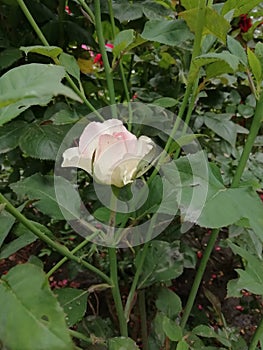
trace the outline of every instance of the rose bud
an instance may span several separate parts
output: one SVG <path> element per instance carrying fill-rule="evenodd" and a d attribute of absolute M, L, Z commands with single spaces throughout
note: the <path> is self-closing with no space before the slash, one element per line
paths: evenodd
<path fill-rule="evenodd" d="M 108 185 L 114 185 L 117 187 L 122 187 L 132 182 L 135 178 L 140 176 L 147 171 L 146 167 L 152 161 L 155 153 L 155 146 L 153 141 L 149 138 L 145 136 L 141 136 L 138 138 L 127 130 L 119 119 L 110 119 L 103 122 L 91 122 L 84 130 L 79 139 L 79 146 L 64 150 L 62 167 L 77 167 L 82 169 L 92 175 L 96 182 Z"/>

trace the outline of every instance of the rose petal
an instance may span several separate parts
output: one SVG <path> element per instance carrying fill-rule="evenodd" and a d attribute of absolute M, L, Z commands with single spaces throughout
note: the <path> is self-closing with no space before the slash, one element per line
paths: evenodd
<path fill-rule="evenodd" d="M 91 174 L 92 172 L 92 168 L 91 159 L 82 157 L 79 152 L 79 148 L 77 147 L 72 147 L 74 148 L 70 148 L 64 151 L 63 156 L 63 162 L 61 166 L 64 167 L 77 167 L 82 169 L 86 171 Z"/>
<path fill-rule="evenodd" d="M 139 163 L 147 157 L 148 153 L 152 150 L 154 146 L 153 142 L 148 137 L 137 139 L 120 141 L 113 143 L 101 153 L 99 157 L 94 164 L 94 176 L 97 181 L 108 185 L 112 184 L 118 187 L 122 187 L 128 183 L 133 181 L 136 176 L 138 169 Z"/>
<path fill-rule="evenodd" d="M 115 162 L 115 157 L 119 158 L 120 154 L 130 153 L 132 154 L 135 152 L 137 139 L 136 136 L 128 132 L 119 132 L 112 135 L 110 135 L 104 134 L 99 137 L 98 146 L 96 150 L 95 161 L 95 162 L 99 160 L 100 156 L 106 151 L 113 145 L 117 143 L 118 143 L 119 147 L 118 152 L 111 151 L 112 153 L 113 162 Z"/>
<path fill-rule="evenodd" d="M 94 152 L 98 146 L 99 137 L 104 134 L 113 135 L 114 133 L 125 132 L 129 133 L 126 128 L 125 128 L 120 120 L 116 119 L 109 119 L 102 123 L 100 122 L 91 122 L 84 130 L 80 137 L 79 144 L 80 153 L 91 158 Z"/>

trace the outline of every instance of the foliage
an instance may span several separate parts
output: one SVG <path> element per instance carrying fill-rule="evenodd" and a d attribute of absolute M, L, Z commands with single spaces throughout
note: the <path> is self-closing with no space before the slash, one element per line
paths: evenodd
<path fill-rule="evenodd" d="M 193 350 L 234 349 L 255 350 L 258 342 L 263 346 L 260 323 L 254 337 L 245 340 L 236 328 L 227 324 L 216 297 L 204 292 L 214 311 L 214 321 L 199 318 L 192 323 L 189 317 L 204 271 L 220 230 L 229 235 L 224 243 L 239 262 L 235 279 L 228 281 L 227 297 L 241 298 L 243 291 L 262 296 L 262 255 L 263 233 L 262 181 L 263 165 L 261 128 L 263 104 L 263 81 L 262 2 L 258 0 L 194 1 L 153 0 L 131 1 L 126 0 L 92 1 L 76 0 L 43 1 L 3 0 L 0 4 L 0 153 L 1 165 L 0 228 L 0 258 L 3 263 L 14 260 L 14 267 L 5 269 L 0 281 L 0 348 L 16 350 L 27 349 L 108 349 L 112 350 L 159 349 Z M 119 189 L 113 188 L 114 197 L 123 205 L 116 209 L 105 185 L 100 186 L 86 173 L 72 169 L 58 172 L 57 166 L 65 149 L 76 143 L 84 122 L 99 121 L 117 116 L 137 138 L 142 135 L 150 136 L 162 152 L 156 153 L 153 168 L 142 163 L 142 179 Z M 200 267 L 196 266 L 195 242 L 186 241 L 187 232 L 213 229 Z M 189 266 L 197 273 L 186 302 L 181 290 L 173 290 Z M 129 242 L 118 249 L 101 246 L 115 225 L 116 243 L 136 234 L 135 247 Z M 60 271 L 69 275 L 63 284 L 53 283 Z M 37 249 L 20 264 L 19 252 L 28 252 L 32 247 Z M 73 281 L 80 274 L 85 274 L 81 286 Z M 162 227 L 160 237 L 154 237 L 153 229 Z M 124 108 L 116 109 L 109 101 L 119 103 Z M 159 112 L 157 116 L 152 113 L 153 108 Z M 67 135 L 74 135 L 69 143 Z"/>

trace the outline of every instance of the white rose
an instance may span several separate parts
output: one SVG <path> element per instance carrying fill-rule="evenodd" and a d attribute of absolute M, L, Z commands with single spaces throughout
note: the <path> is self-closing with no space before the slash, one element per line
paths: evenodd
<path fill-rule="evenodd" d="M 63 159 L 62 167 L 77 167 L 83 169 L 93 176 L 98 183 L 122 187 L 131 182 L 140 174 L 142 176 L 141 166 L 147 164 L 152 161 L 154 154 L 154 144 L 152 140 L 146 136 L 142 136 L 138 138 L 126 129 L 120 120 L 116 119 L 110 119 L 102 123 L 100 122 L 91 122 L 84 130 L 79 139 L 79 146 L 67 149 L 63 154 Z"/>

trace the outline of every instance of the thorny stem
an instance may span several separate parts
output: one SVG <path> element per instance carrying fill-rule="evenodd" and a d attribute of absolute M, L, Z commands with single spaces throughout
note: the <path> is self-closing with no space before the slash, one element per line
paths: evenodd
<path fill-rule="evenodd" d="M 110 266 L 110 272 L 112 289 L 112 293 L 117 313 L 119 322 L 120 332 L 121 336 L 127 337 L 128 335 L 127 323 L 125 318 L 124 313 L 121 296 L 119 287 L 118 276 L 117 257 L 116 248 L 109 247 L 108 249 Z"/>
<path fill-rule="evenodd" d="M 263 318 L 262 318 L 256 330 L 256 331 L 253 336 L 250 344 L 248 350 L 256 350 L 258 345 L 259 340 L 262 339 L 263 329 Z"/>
<path fill-rule="evenodd" d="M 109 260 L 110 270 L 110 274 L 112 289 L 112 294 L 114 301 L 118 318 L 121 337 L 122 336 L 128 337 L 128 332 L 127 323 L 125 319 L 120 290 L 119 285 L 118 274 L 117 252 L 115 247 L 108 247 Z M 108 236 L 113 238 L 114 233 L 115 229 L 114 230 L 116 219 L 116 205 L 117 197 L 113 194 L 112 194 L 110 203 L 111 213 L 109 220 L 107 234 Z"/>
<path fill-rule="evenodd" d="M 112 285 L 112 280 L 104 273 L 94 266 L 83 260 L 77 257 L 64 246 L 54 241 L 46 235 L 29 220 L 14 207 L 0 192 L 0 203 L 5 204 L 5 209 L 12 215 L 21 223 L 26 227 L 41 240 L 51 247 L 63 256 L 82 265 L 88 269 L 96 274 L 109 284 Z"/>
<path fill-rule="evenodd" d="M 43 34 L 41 30 L 35 21 L 28 9 L 23 0 L 17 0 L 18 3 L 21 9 L 29 22 L 36 33 L 38 37 L 45 47 L 46 46 L 50 46 L 47 40 Z M 85 95 L 76 85 L 69 75 L 66 73 L 65 77 L 71 87 L 75 92 L 87 106 L 91 111 L 95 113 L 98 118 L 102 121 L 104 121 L 104 119 L 95 108 L 87 99 Z M 53 60 L 56 65 L 60 65 L 58 58 L 54 58 Z"/>
<path fill-rule="evenodd" d="M 77 0 L 78 2 L 83 8 L 87 13 L 89 15 L 90 19 L 93 22 L 91 23 L 95 23 L 95 18 L 94 14 L 90 8 L 86 3 L 84 0 Z"/>
<path fill-rule="evenodd" d="M 230 188 L 238 187 L 240 181 L 251 151 L 261 126 L 263 111 L 263 93 L 262 91 L 260 98 L 257 102 L 256 110 L 251 126 L 249 134 L 247 139 L 237 168 Z M 198 269 L 195 278 L 194 282 L 187 301 L 181 321 L 181 327 L 184 328 L 190 315 L 197 293 L 202 280 L 205 269 L 210 256 L 220 231 L 219 229 L 214 229 L 211 234 L 209 240 Z M 250 346 L 248 350 L 255 350 L 260 335 L 260 331 L 255 333 Z M 263 317 L 259 326 L 262 333 L 263 323 Z"/>
<path fill-rule="evenodd" d="M 103 339 L 93 337 L 95 338 L 93 339 L 88 337 L 84 335 L 84 334 L 74 330 L 70 329 L 68 330 L 69 334 L 74 338 L 82 340 L 91 345 L 96 344 L 105 344 L 105 340 Z"/>
<path fill-rule="evenodd" d="M 130 100 L 130 96 L 127 81 L 122 61 L 122 57 L 120 57 L 119 60 L 119 66 L 121 77 L 123 83 L 124 91 L 127 102 L 131 101 Z M 111 24 L 112 28 L 113 38 L 115 38 L 116 34 L 116 32 L 114 16 L 112 4 L 112 0 L 108 0 L 108 6 Z M 131 131 L 132 125 L 132 110 L 130 102 L 128 105 L 129 117 L 128 126 L 128 130 Z"/>
<path fill-rule="evenodd" d="M 95 233 L 91 235 L 91 236 L 84 240 L 74 248 L 71 252 L 73 254 L 80 250 L 88 244 L 98 233 L 96 231 Z M 54 274 L 54 272 L 58 270 L 68 259 L 67 257 L 63 257 L 62 259 L 55 264 L 51 270 L 46 274 L 48 278 Z"/>
<path fill-rule="evenodd" d="M 218 236 L 220 230 L 219 229 L 215 229 L 211 232 L 208 243 L 205 250 L 199 266 L 190 292 L 188 298 L 181 320 L 180 324 L 182 329 L 186 328 L 185 327 L 191 312 L 196 296 L 206 268 L 209 259 L 212 252 Z"/>
<path fill-rule="evenodd" d="M 128 321 L 134 299 L 135 293 L 138 283 L 141 272 L 142 272 L 143 264 L 145 260 L 148 250 L 149 244 L 150 243 L 149 241 L 145 243 L 139 260 L 137 266 L 136 270 L 131 287 L 129 293 L 126 303 L 124 312 L 126 321 Z"/>
<path fill-rule="evenodd" d="M 145 296 L 145 291 L 144 289 L 140 291 L 139 291 L 138 295 L 139 307 L 140 316 L 141 324 L 141 333 L 143 349 L 145 350 L 149 350 L 148 344 L 148 340 L 147 321 L 146 303 Z"/>
<path fill-rule="evenodd" d="M 98 41 L 103 61 L 106 78 L 109 95 L 109 97 L 112 109 L 113 117 L 117 117 L 115 94 L 114 84 L 111 70 L 107 54 L 105 47 L 105 44 L 101 19 L 101 15 L 100 0 L 94 0 L 95 16 L 95 24 L 96 32 L 98 37 Z"/>
<path fill-rule="evenodd" d="M 149 180 L 151 182 L 158 172 L 160 167 L 164 160 L 174 139 L 174 137 L 182 120 L 189 101 L 189 98 L 193 92 L 193 88 L 197 79 L 198 79 L 198 75 L 199 71 L 195 69 L 194 63 L 194 59 L 199 55 L 201 51 L 201 47 L 202 37 L 204 25 L 204 21 L 206 9 L 206 0 L 199 0 L 196 29 L 193 50 L 189 71 L 189 77 L 192 77 L 188 81 L 186 89 L 182 103 L 179 110 L 178 115 L 175 122 L 172 130 L 165 146 L 164 150 L 161 155 L 157 165 L 151 176 Z"/>
<path fill-rule="evenodd" d="M 187 86 L 183 101 L 181 106 L 176 120 L 173 129 L 167 142 L 164 150 L 162 153 L 158 163 L 150 177 L 147 182 L 149 185 L 153 180 L 157 174 L 160 166 L 165 158 L 168 151 L 173 140 L 173 138 L 181 121 L 187 106 L 190 95 L 194 93 L 193 89 L 196 85 L 195 80 L 191 80 Z M 193 59 L 198 56 L 201 50 L 201 43 L 204 23 L 203 19 L 205 14 L 206 6 L 206 0 L 199 0 L 199 18 L 195 38 L 192 58 L 191 61 L 189 75 L 190 75 L 194 68 L 193 63 Z M 141 255 L 140 254 L 140 259 L 137 263 L 137 267 L 136 271 L 130 291 L 128 297 L 125 308 L 125 316 L 127 320 L 129 317 L 130 311 L 140 275 L 142 270 L 144 261 L 148 250 L 149 244 L 148 242 L 144 244 Z M 198 73 L 196 73 L 196 80 L 198 76 Z"/>

